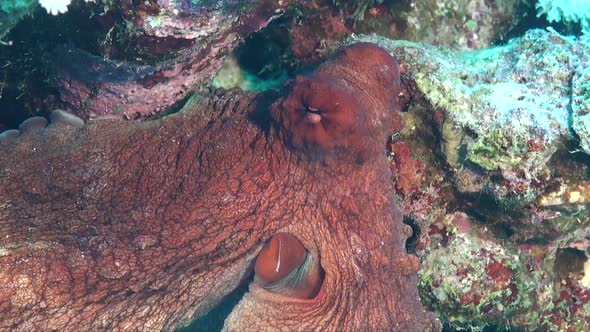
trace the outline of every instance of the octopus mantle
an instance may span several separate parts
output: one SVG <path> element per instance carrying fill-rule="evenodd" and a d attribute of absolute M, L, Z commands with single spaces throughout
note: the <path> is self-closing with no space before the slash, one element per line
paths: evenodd
<path fill-rule="evenodd" d="M 287 84 L 283 97 L 227 92 L 199 98 L 177 113 L 158 120 L 135 123 L 111 120 L 96 120 L 79 127 L 58 118 L 47 125 L 23 126 L 19 135 L 4 135 L 0 143 L 0 330 L 170 330 L 187 324 L 192 319 L 203 315 L 245 280 L 252 280 L 254 262 L 264 245 L 277 234 L 301 244 L 312 270 L 296 268 L 299 279 L 305 279 L 313 269 L 318 289 L 301 297 L 290 290 L 298 286 L 288 282 L 273 288 L 261 284 L 257 265 L 255 281 L 225 322 L 225 330 L 437 330 L 438 322 L 421 307 L 416 286 L 417 259 L 405 253 L 404 244 L 409 233 L 393 200 L 393 188 L 384 149 L 388 134 L 400 128 L 398 95 L 401 90 L 397 63 L 383 50 L 371 44 L 357 44 L 345 49 L 310 75 Z"/>

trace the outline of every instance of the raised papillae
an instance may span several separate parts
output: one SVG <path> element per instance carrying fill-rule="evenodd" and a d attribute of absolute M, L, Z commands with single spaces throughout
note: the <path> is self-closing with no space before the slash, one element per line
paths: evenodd
<path fill-rule="evenodd" d="M 204 314 L 245 281 L 251 286 L 224 323 L 226 331 L 371 331 L 426 331 L 439 329 L 439 323 L 420 305 L 416 285 L 417 259 L 404 253 L 407 233 L 395 203 L 385 151 L 387 136 L 401 128 L 398 98 L 401 90 L 398 65 L 385 51 L 372 44 L 356 44 L 345 48 L 311 74 L 288 83 L 281 98 L 272 93 L 254 95 L 233 91 L 192 98 L 181 111 L 160 119 L 137 123 L 101 119 L 88 123 L 62 111 L 56 111 L 48 121 L 36 118 L 0 138 L 0 330 L 57 330 L 61 331 L 102 330 L 173 330 Z"/>

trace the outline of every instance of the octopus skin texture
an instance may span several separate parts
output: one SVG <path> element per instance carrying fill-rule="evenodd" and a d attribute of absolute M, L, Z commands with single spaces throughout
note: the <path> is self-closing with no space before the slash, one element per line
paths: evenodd
<path fill-rule="evenodd" d="M 62 112 L 48 121 L 37 120 L 0 138 L 0 330 L 174 330 L 205 314 L 241 283 L 250 280 L 250 288 L 225 321 L 226 331 L 319 330 L 323 331 L 412 330 L 439 330 L 439 322 L 421 306 L 416 287 L 417 258 L 405 253 L 404 243 L 410 232 L 395 204 L 385 150 L 387 136 L 401 127 L 398 99 L 400 84 L 398 65 L 385 51 L 372 44 L 357 44 L 347 47 L 311 74 L 288 83 L 282 96 L 275 92 L 256 95 L 234 91 L 218 92 L 196 98 L 177 113 L 155 120 L 138 123 L 102 119 L 81 125 L 79 119 Z"/>

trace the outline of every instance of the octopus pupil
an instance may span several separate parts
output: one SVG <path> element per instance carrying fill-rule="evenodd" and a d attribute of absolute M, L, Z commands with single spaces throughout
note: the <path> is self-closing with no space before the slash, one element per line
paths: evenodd
<path fill-rule="evenodd" d="M 307 106 L 306 108 L 306 112 L 314 114 L 321 115 L 322 113 L 319 109 L 315 108 L 314 108 Z"/>
<path fill-rule="evenodd" d="M 319 123 L 322 119 L 323 112 L 319 109 L 306 106 L 304 115 L 307 120 L 311 123 Z"/>

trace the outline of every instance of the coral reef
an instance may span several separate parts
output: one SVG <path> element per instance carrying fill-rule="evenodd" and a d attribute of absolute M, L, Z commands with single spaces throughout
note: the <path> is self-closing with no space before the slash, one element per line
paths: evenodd
<path fill-rule="evenodd" d="M 586 270 L 590 249 L 585 241 L 590 223 L 589 206 L 590 158 L 587 154 L 586 109 L 589 98 L 582 74 L 588 66 L 589 43 L 586 37 L 565 37 L 550 29 L 530 31 L 505 45 L 475 52 L 457 52 L 404 41 L 394 41 L 375 36 L 353 37 L 351 41 L 371 41 L 383 46 L 401 61 L 412 102 L 403 116 L 407 127 L 391 140 L 396 144 L 391 146 L 393 175 L 407 173 L 396 189 L 407 223 L 415 230 L 407 248 L 418 254 L 422 262 L 419 285 L 422 299 L 452 329 L 482 329 L 489 326 L 519 329 L 586 330 L 590 327 L 590 302 Z"/>
<path fill-rule="evenodd" d="M 412 29 L 419 27 L 409 23 L 409 18 L 436 10 L 436 3 L 396 1 L 277 1 L 154 1 L 136 2 L 103 0 L 94 2 L 72 1 L 66 14 L 52 16 L 39 9 L 33 19 L 26 19 L 6 41 L 21 40 L 15 48 L 0 50 L 0 62 L 7 66 L 7 75 L 0 78 L 0 84 L 6 84 L 0 106 L 10 114 L 2 125 L 13 127 L 29 115 L 48 115 L 52 109 L 61 108 L 74 112 L 85 119 L 95 117 L 117 117 L 139 120 L 155 116 L 171 108 L 178 108 L 189 94 L 207 85 L 225 58 L 250 33 L 259 30 L 286 12 L 291 19 L 286 37 L 272 37 L 290 45 L 289 53 L 276 54 L 273 60 L 262 55 L 260 60 L 269 62 L 260 72 L 267 73 L 273 62 L 287 64 L 287 73 L 270 84 L 257 80 L 259 71 L 250 72 L 240 78 L 235 83 L 246 89 L 258 90 L 276 86 L 303 65 L 316 64 L 330 55 L 337 42 L 351 33 L 378 32 L 394 38 L 413 38 Z M 457 17 L 473 9 L 477 16 L 485 20 L 478 29 L 479 40 L 483 40 L 484 30 L 497 31 L 515 16 L 517 4 L 477 4 L 463 6 Z M 433 27 L 444 26 L 445 16 L 428 16 L 417 18 L 423 28 L 440 37 L 440 32 Z M 453 40 L 463 38 L 463 31 L 456 34 L 448 34 L 448 45 L 464 45 Z M 499 37 L 496 32 L 490 32 L 489 40 Z M 260 49 L 267 53 L 269 44 Z M 443 37 L 436 42 L 447 43 Z M 232 85 L 217 84 L 226 88 Z M 83 38 L 78 31 L 85 31 Z"/>
<path fill-rule="evenodd" d="M 388 46 L 407 63 L 418 90 L 423 93 L 433 107 L 444 111 L 441 129 L 444 142 L 443 149 L 450 165 L 456 167 L 460 162 L 474 164 L 501 177 L 486 186 L 486 190 L 500 203 L 507 206 L 527 204 L 543 189 L 541 184 L 549 175 L 548 162 L 563 140 L 575 138 L 569 134 L 573 130 L 583 143 L 588 139 L 583 130 L 575 131 L 585 126 L 579 118 L 584 116 L 584 110 L 572 115 L 573 127 L 569 124 L 570 115 L 569 106 L 572 102 L 582 106 L 588 100 L 583 87 L 574 86 L 572 91 L 568 87 L 576 68 L 587 66 L 584 54 L 590 50 L 584 40 L 577 41 L 560 35 L 553 31 L 529 31 L 523 38 L 513 40 L 504 46 L 473 53 L 449 54 L 421 45 L 382 41 L 382 45 Z M 459 177 L 472 170 L 461 168 L 457 173 Z M 460 155 L 461 148 L 465 154 Z"/>
<path fill-rule="evenodd" d="M 233 1 L 221 4 L 216 2 L 194 3 L 190 1 L 174 1 L 132 5 L 116 2 L 104 7 L 102 17 L 111 17 L 114 22 L 104 22 L 110 28 L 103 41 L 110 46 L 102 52 L 114 54 L 116 58 L 104 58 L 68 48 L 59 50 L 61 90 L 61 99 L 69 110 L 84 118 L 95 117 L 121 117 L 129 119 L 142 119 L 160 112 L 181 101 L 211 79 L 222 63 L 224 58 L 238 43 L 245 36 L 262 28 L 296 1 L 283 1 L 279 2 L 259 1 L 255 2 Z M 125 58 L 116 59 L 117 55 L 122 53 L 121 48 L 125 48 Z M 135 58 L 129 58 L 134 52 L 128 48 L 135 44 Z"/>
<path fill-rule="evenodd" d="M 572 79 L 572 99 L 571 103 L 572 113 L 572 128 L 580 140 L 580 148 L 586 153 L 590 154 L 590 66 L 587 65 L 588 61 L 588 53 L 582 53 L 580 56 L 582 61 L 575 70 Z M 590 39 L 586 40 L 586 44 L 590 43 Z M 590 50 L 590 45 L 585 48 Z"/>
<path fill-rule="evenodd" d="M 402 38 L 428 44 L 445 46 L 462 49 L 481 49 L 489 47 L 495 41 L 502 38 L 504 34 L 517 24 L 524 6 L 525 2 L 521 0 L 495 0 L 491 1 L 477 0 L 446 0 L 444 1 L 411 1 L 411 8 L 406 15 L 406 29 Z"/>
<path fill-rule="evenodd" d="M 0 40 L 10 31 L 23 16 L 30 14 L 33 10 L 38 4 L 37 0 L 3 0 L 0 4 Z"/>
<path fill-rule="evenodd" d="M 587 1 L 581 0 L 539 0 L 535 5 L 538 11 L 537 16 L 546 15 L 548 22 L 563 22 L 567 24 L 579 24 L 583 33 L 590 34 L 590 5 Z"/>
<path fill-rule="evenodd" d="M 445 237 L 432 236 L 432 243 L 428 244 L 431 249 L 425 257 L 424 267 L 420 272 L 419 286 L 422 300 L 429 303 L 453 325 L 459 326 L 496 324 L 500 325 L 506 321 L 511 321 L 520 313 L 527 312 L 533 306 L 534 300 L 528 295 L 537 289 L 538 277 L 525 268 L 530 263 L 513 248 L 493 239 L 493 237 L 476 236 L 470 235 L 473 221 L 464 213 L 459 212 L 446 216 L 440 224 L 432 225 L 431 234 L 446 234 Z"/>
<path fill-rule="evenodd" d="M 0 62 L 2 67 L 0 107 L 3 111 L 0 123 L 13 128 L 28 115 L 47 115 L 54 108 L 65 109 L 85 119 L 100 117 L 124 118 L 136 120 L 161 115 L 161 112 L 179 108 L 190 94 L 208 85 L 227 54 L 231 53 L 243 39 L 283 14 L 286 9 L 302 3 L 298 1 L 244 1 L 156 1 L 134 2 L 124 1 L 72 2 L 67 13 L 55 16 L 38 9 L 33 17 L 26 17 L 6 37 L 6 44 L 12 45 L 0 48 Z"/>

